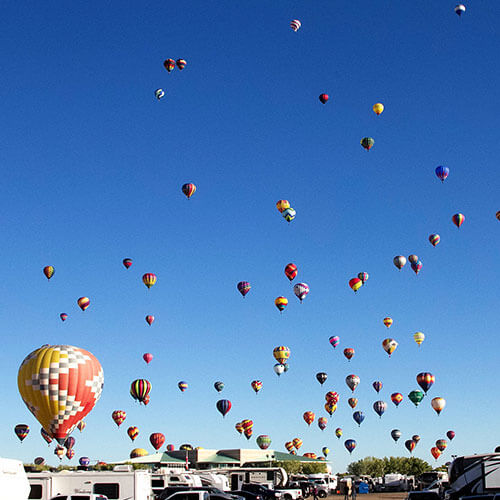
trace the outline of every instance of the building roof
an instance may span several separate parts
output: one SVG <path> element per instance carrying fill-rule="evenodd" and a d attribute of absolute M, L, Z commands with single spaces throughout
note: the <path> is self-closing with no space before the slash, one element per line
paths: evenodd
<path fill-rule="evenodd" d="M 218 464 L 233 463 L 240 463 L 240 460 L 224 455 L 220 453 L 215 453 L 208 456 L 201 458 L 200 458 L 196 461 L 199 463 L 214 463 Z"/>
<path fill-rule="evenodd" d="M 274 459 L 278 461 L 291 461 L 310 462 L 314 462 L 325 463 L 325 461 L 323 460 L 316 459 L 298 455 L 294 455 L 277 451 L 274 451 L 273 456 L 274 454 Z"/>

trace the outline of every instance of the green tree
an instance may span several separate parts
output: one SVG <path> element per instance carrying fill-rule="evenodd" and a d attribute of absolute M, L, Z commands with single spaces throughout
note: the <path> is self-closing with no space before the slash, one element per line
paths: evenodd
<path fill-rule="evenodd" d="M 365 458 L 352 463 L 348 465 L 347 470 L 349 473 L 357 476 L 364 475 L 369 475 L 373 477 L 380 477 L 386 474 L 395 473 L 417 476 L 424 472 L 432 470 L 432 468 L 426 461 L 413 457 L 385 457 L 382 459 L 374 457 L 365 457 Z"/>
<path fill-rule="evenodd" d="M 301 462 L 297 461 L 289 460 L 285 460 L 287 461 L 277 461 L 273 463 L 274 468 L 275 467 L 281 467 L 286 471 L 288 475 L 293 474 L 298 474 L 302 472 L 302 466 Z"/>
<path fill-rule="evenodd" d="M 309 462 L 302 464 L 302 472 L 305 474 L 310 474 L 325 473 L 327 472 L 327 468 L 325 463 Z"/>

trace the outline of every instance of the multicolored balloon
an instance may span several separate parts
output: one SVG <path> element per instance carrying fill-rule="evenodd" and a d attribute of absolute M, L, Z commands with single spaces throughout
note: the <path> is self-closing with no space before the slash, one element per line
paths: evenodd
<path fill-rule="evenodd" d="M 54 449 L 54 453 L 61 461 L 66 451 L 64 447 L 60 445 L 56 445 L 58 446 Z"/>
<path fill-rule="evenodd" d="M 288 302 L 287 298 L 283 296 L 280 296 L 275 299 L 275 305 L 281 313 L 284 310 L 288 304 Z"/>
<path fill-rule="evenodd" d="M 43 269 L 43 273 L 49 281 L 54 274 L 55 272 L 55 270 L 53 266 L 46 266 Z"/>
<path fill-rule="evenodd" d="M 86 457 L 80 457 L 79 462 L 80 466 L 84 467 L 88 467 L 90 464 L 90 458 Z"/>
<path fill-rule="evenodd" d="M 408 451 L 409 451 L 411 455 L 413 451 L 414 450 L 416 445 L 415 441 L 411 440 L 406 440 L 405 442 L 405 446 Z"/>
<path fill-rule="evenodd" d="M 436 460 L 440 457 L 441 453 L 441 451 L 436 447 L 432 447 L 431 450 L 430 449 L 432 455 L 435 459 Z"/>
<path fill-rule="evenodd" d="M 394 441 L 396 442 L 400 439 L 402 434 L 400 430 L 398 429 L 393 429 L 391 432 L 391 436 Z"/>
<path fill-rule="evenodd" d="M 397 408 L 400 403 L 401 403 L 403 399 L 403 395 L 400 393 L 396 392 L 391 394 L 391 400 L 395 405 Z"/>
<path fill-rule="evenodd" d="M 403 256 L 395 256 L 393 260 L 394 265 L 400 270 L 404 267 L 407 261 L 405 257 Z"/>
<path fill-rule="evenodd" d="M 288 209 L 283 210 L 282 215 L 284 219 L 288 222 L 290 222 L 294 219 L 296 215 L 296 211 L 291 207 L 287 208 Z"/>
<path fill-rule="evenodd" d="M 443 182 L 448 177 L 449 173 L 449 167 L 439 166 L 435 169 L 436 176 Z"/>
<path fill-rule="evenodd" d="M 431 234 L 429 237 L 429 241 L 434 247 L 438 245 L 440 241 L 440 236 L 437 234 Z"/>
<path fill-rule="evenodd" d="M 390 328 L 393 323 L 393 319 L 389 317 L 385 317 L 383 320 L 384 325 L 388 328 Z"/>
<path fill-rule="evenodd" d="M 418 256 L 414 254 L 410 254 L 412 255 L 409 255 L 408 260 L 411 264 L 416 264 L 419 260 Z"/>
<path fill-rule="evenodd" d="M 263 385 L 263 383 L 259 380 L 255 380 L 251 382 L 251 386 L 254 391 L 256 394 L 262 389 Z"/>
<path fill-rule="evenodd" d="M 387 338 L 383 340 L 382 345 L 383 348 L 389 356 L 389 358 L 398 346 L 398 344 L 396 340 L 391 338 Z"/>
<path fill-rule="evenodd" d="M 68 318 L 68 314 L 64 313 L 61 313 L 60 315 L 60 319 L 64 322 Z"/>
<path fill-rule="evenodd" d="M 226 399 L 222 399 L 218 401 L 217 400 L 216 406 L 217 410 L 221 413 L 223 417 L 229 412 L 232 406 L 231 401 L 230 401 Z M 245 430 L 244 422 L 242 422 L 243 426 Z M 253 421 L 252 424 L 253 426 Z"/>
<path fill-rule="evenodd" d="M 465 216 L 463 214 L 459 213 L 452 215 L 452 221 L 459 229 L 461 225 L 462 225 L 465 220 Z"/>
<path fill-rule="evenodd" d="M 163 445 L 165 441 L 165 437 L 162 433 L 156 432 L 157 433 L 152 433 L 149 438 L 151 444 L 155 450 L 159 450 Z"/>
<path fill-rule="evenodd" d="M 308 285 L 305 283 L 299 283 L 295 284 L 293 289 L 295 294 L 298 299 L 302 302 L 308 294 L 310 290 Z"/>
<path fill-rule="evenodd" d="M 353 278 L 349 280 L 349 285 L 351 288 L 355 293 L 363 286 L 363 282 L 358 278 Z"/>
<path fill-rule="evenodd" d="M 357 277 L 361 280 L 362 284 L 364 285 L 369 278 L 369 274 L 365 272 L 360 272 Z"/>
<path fill-rule="evenodd" d="M 183 193 L 187 198 L 188 199 L 190 199 L 192 195 L 196 192 L 196 185 L 192 183 L 185 183 L 187 184 L 183 184 L 181 189 Z"/>
<path fill-rule="evenodd" d="M 18 373 L 18 387 L 21 396 L 26 405 L 50 436 L 62 444 L 75 427 L 92 409 L 101 396 L 104 379 L 102 367 L 94 355 L 83 349 L 68 345 L 45 345 L 32 352 L 23 360 Z"/>
<path fill-rule="evenodd" d="M 373 387 L 376 392 L 379 393 L 381 389 L 382 391 L 383 385 L 384 384 L 380 381 L 374 381 L 372 384 Z"/>
<path fill-rule="evenodd" d="M 256 438 L 256 442 L 260 449 L 264 450 L 268 449 L 271 443 L 271 438 L 267 435 L 260 435 Z"/>
<path fill-rule="evenodd" d="M 125 411 L 119 410 L 115 410 L 112 414 L 112 418 L 115 423 L 118 427 L 125 421 L 127 415 Z"/>
<path fill-rule="evenodd" d="M 355 411 L 353 414 L 353 418 L 358 425 L 359 427 L 363 421 L 364 421 L 365 417 L 364 413 L 360 411 Z"/>
<path fill-rule="evenodd" d="M 323 417 L 319 417 L 318 420 L 318 427 L 323 431 L 327 426 L 327 422 L 328 422 L 327 418 Z"/>
<path fill-rule="evenodd" d="M 327 447 L 323 447 L 322 450 L 323 455 L 326 457 L 327 457 L 330 451 L 331 450 Z"/>
<path fill-rule="evenodd" d="M 74 457 L 75 453 L 76 452 L 72 449 L 67 449 L 66 453 L 66 458 L 67 456 L 68 460 L 70 460 Z"/>
<path fill-rule="evenodd" d="M 251 287 L 250 283 L 246 281 L 242 281 L 237 284 L 237 288 L 243 297 L 245 297 L 248 292 L 250 291 Z"/>
<path fill-rule="evenodd" d="M 235 424 L 235 428 L 238 433 L 241 434 L 242 434 L 244 429 L 243 430 L 243 426 L 241 422 L 239 422 Z"/>
<path fill-rule="evenodd" d="M 132 426 L 127 429 L 127 433 L 130 439 L 133 441 L 136 439 L 139 433 L 139 429 L 135 426 Z"/>
<path fill-rule="evenodd" d="M 293 445 L 297 451 L 298 450 L 302 447 L 303 441 L 299 438 L 295 438 L 292 441 Z"/>
<path fill-rule="evenodd" d="M 413 434 L 412 439 L 415 443 L 416 444 L 418 444 L 420 440 L 420 436 L 418 435 L 414 435 Z"/>
<path fill-rule="evenodd" d="M 82 432 L 86 426 L 86 424 L 84 420 L 82 420 L 78 422 L 77 426 L 76 426 L 79 431 Z"/>
<path fill-rule="evenodd" d="M 421 332 L 415 332 L 413 336 L 414 341 L 416 342 L 419 347 L 423 342 L 425 339 L 425 335 Z"/>
<path fill-rule="evenodd" d="M 163 89 L 161 88 L 159 88 L 155 90 L 155 96 L 157 100 L 161 100 L 165 95 L 165 93 Z"/>
<path fill-rule="evenodd" d="M 353 393 L 360 382 L 360 380 L 359 376 L 352 374 L 350 375 L 348 375 L 345 380 L 347 382 L 346 383 Z"/>
<path fill-rule="evenodd" d="M 345 448 L 350 452 L 348 453 L 352 454 L 352 452 L 356 447 L 357 444 L 355 440 L 351 439 L 349 439 L 344 442 L 344 443 Z"/>
<path fill-rule="evenodd" d="M 152 387 L 151 383 L 145 379 L 135 379 L 131 384 L 130 393 L 134 400 L 139 401 L 139 403 L 143 403 L 146 404 L 146 398 L 148 398 Z"/>
<path fill-rule="evenodd" d="M 133 262 L 132 259 L 128 258 L 124 258 L 126 259 L 123 259 L 122 263 L 126 269 L 129 269 L 132 265 Z"/>
<path fill-rule="evenodd" d="M 431 388 L 435 381 L 435 377 L 433 374 L 426 372 L 422 372 L 417 375 L 416 378 L 418 385 L 421 387 L 425 394 L 427 394 L 428 390 Z"/>
<path fill-rule="evenodd" d="M 175 60 L 168 58 L 170 59 L 166 59 L 163 64 L 166 70 L 170 73 L 175 67 Z"/>
<path fill-rule="evenodd" d="M 18 424 L 14 427 L 14 431 L 16 435 L 21 442 L 27 437 L 30 431 L 30 427 L 26 424 Z"/>
<path fill-rule="evenodd" d="M 349 362 L 351 360 L 355 353 L 355 350 L 352 348 L 345 348 L 343 352 L 344 356 L 348 359 Z"/>
<path fill-rule="evenodd" d="M 131 459 L 140 457 L 149 455 L 148 454 L 148 453 L 145 449 L 139 448 L 135 448 L 130 452 L 129 456 Z"/>
<path fill-rule="evenodd" d="M 423 263 L 420 261 L 419 261 L 415 263 L 412 262 L 411 265 L 412 270 L 414 271 L 417 276 L 421 270 L 423 266 Z"/>
<path fill-rule="evenodd" d="M 294 443 L 291 441 L 287 441 L 289 442 L 285 442 L 285 448 L 286 448 L 288 452 L 290 452 L 294 450 Z"/>
<path fill-rule="evenodd" d="M 42 457 L 36 457 L 34 460 L 34 464 L 40 466 L 45 464 L 45 459 Z"/>
<path fill-rule="evenodd" d="M 329 391 L 329 392 L 325 394 L 325 398 L 327 402 L 331 403 L 336 405 L 338 403 L 339 399 L 339 395 L 337 392 L 333 391 Z"/>
<path fill-rule="evenodd" d="M 357 406 L 358 402 L 358 399 L 352 397 L 348 399 L 348 403 L 351 408 L 353 409 Z"/>
<path fill-rule="evenodd" d="M 280 200 L 276 203 L 276 207 L 280 213 L 283 213 L 283 211 L 289 208 L 290 208 L 290 204 L 288 200 Z"/>
<path fill-rule="evenodd" d="M 298 270 L 297 266 L 292 263 L 290 263 L 285 266 L 284 272 L 287 278 L 291 281 L 297 276 Z"/>
<path fill-rule="evenodd" d="M 417 407 L 424 397 L 424 393 L 423 392 L 418 390 L 414 390 L 409 393 L 408 397 L 413 404 Z"/>
<path fill-rule="evenodd" d="M 220 381 L 216 381 L 214 384 L 214 387 L 217 392 L 221 392 L 224 388 L 224 383 Z"/>
<path fill-rule="evenodd" d="M 441 412 L 444 408 L 446 404 L 446 402 L 444 398 L 440 397 L 436 397 L 431 400 L 431 404 L 432 408 L 436 411 L 437 415 L 439 416 Z"/>
<path fill-rule="evenodd" d="M 314 412 L 310 411 L 306 411 L 303 415 L 303 418 L 306 423 L 310 426 L 310 424 L 314 421 L 315 417 L 315 416 Z"/>
<path fill-rule="evenodd" d="M 336 428 L 335 433 L 336 436 L 339 440 L 342 437 L 343 433 L 343 432 L 342 428 Z"/>
<path fill-rule="evenodd" d="M 451 431 L 447 431 L 446 436 L 451 440 L 449 441 L 453 440 L 456 434 L 454 431 L 450 430 Z"/>
<path fill-rule="evenodd" d="M 442 452 L 447 448 L 447 441 L 444 439 L 438 439 L 435 444 L 438 449 Z"/>
<path fill-rule="evenodd" d="M 188 383 L 184 381 L 179 381 L 177 385 L 178 385 L 178 387 L 181 392 L 185 392 L 185 391 L 188 387 Z"/>
<path fill-rule="evenodd" d="M 331 336 L 330 338 L 329 336 L 329 341 L 332 346 L 334 349 L 339 345 L 340 341 L 340 337 L 338 336 Z"/>
<path fill-rule="evenodd" d="M 290 26 L 294 32 L 296 32 L 300 29 L 301 25 L 301 22 L 298 20 L 296 19 L 291 21 Z"/>
<path fill-rule="evenodd" d="M 80 297 L 77 301 L 78 306 L 80 307 L 82 311 L 84 311 L 89 307 L 90 303 L 90 299 L 87 297 Z"/>
<path fill-rule="evenodd" d="M 364 149 L 368 151 L 373 147 L 374 143 L 375 142 L 373 138 L 369 137 L 365 137 L 361 139 L 360 143 Z"/>
<path fill-rule="evenodd" d="M 387 408 L 387 405 L 384 401 L 380 401 L 380 400 L 373 403 L 373 407 L 374 411 L 379 415 L 380 419 L 385 412 Z"/>
<path fill-rule="evenodd" d="M 40 430 L 42 438 L 50 445 L 53 439 L 52 438 L 43 427 Z"/>
<path fill-rule="evenodd" d="M 179 70 L 183 70 L 187 64 L 186 60 L 182 59 L 177 59 L 176 64 Z"/>
<path fill-rule="evenodd" d="M 145 284 L 148 289 L 149 289 L 156 284 L 157 278 L 155 274 L 151 273 L 145 273 L 142 278 L 143 283 Z"/>
<path fill-rule="evenodd" d="M 328 94 L 324 93 L 323 93 L 319 95 L 319 99 L 321 103 L 326 104 L 326 103 L 329 99 L 329 98 Z"/>
<path fill-rule="evenodd" d="M 460 17 L 466 10 L 466 7 L 462 4 L 458 4 L 454 9 L 455 13 Z"/>
<path fill-rule="evenodd" d="M 278 363 L 283 364 L 289 359 L 290 355 L 290 350 L 288 347 L 284 346 L 279 346 L 274 348 L 273 353 L 274 358 L 275 358 Z"/>

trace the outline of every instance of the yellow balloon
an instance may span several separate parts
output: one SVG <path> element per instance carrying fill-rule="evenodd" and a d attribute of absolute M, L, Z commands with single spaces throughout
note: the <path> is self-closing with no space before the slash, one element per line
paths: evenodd
<path fill-rule="evenodd" d="M 384 105 L 381 103 L 377 103 L 373 105 L 373 111 L 378 115 L 380 115 L 384 110 Z"/>
<path fill-rule="evenodd" d="M 148 454 L 148 453 L 145 449 L 139 448 L 134 448 L 130 453 L 130 458 L 135 458 L 145 456 L 149 455 Z"/>
<path fill-rule="evenodd" d="M 413 336 L 414 340 L 418 345 L 419 346 L 422 344 L 425 339 L 425 335 L 421 332 L 416 332 Z"/>

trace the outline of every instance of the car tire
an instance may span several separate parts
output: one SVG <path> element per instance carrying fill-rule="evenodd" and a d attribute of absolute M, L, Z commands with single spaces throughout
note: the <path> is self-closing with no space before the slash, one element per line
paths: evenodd
<path fill-rule="evenodd" d="M 320 491 L 318 494 L 319 497 L 321 498 L 325 498 L 327 495 L 325 491 Z"/>

